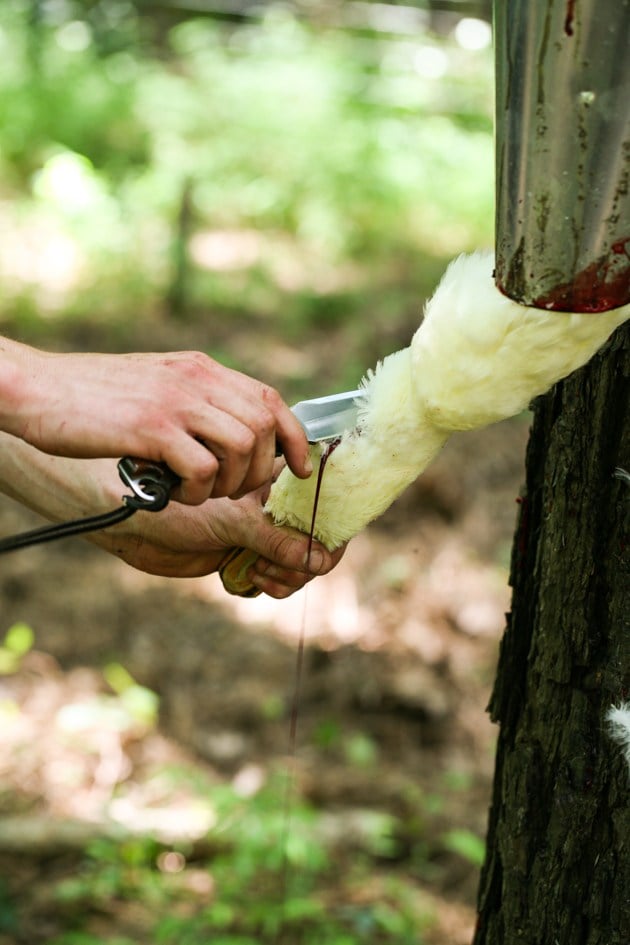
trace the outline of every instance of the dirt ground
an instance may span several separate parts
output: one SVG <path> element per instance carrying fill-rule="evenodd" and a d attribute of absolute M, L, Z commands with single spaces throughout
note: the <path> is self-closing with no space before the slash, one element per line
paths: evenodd
<path fill-rule="evenodd" d="M 142 770 L 181 757 L 218 780 L 254 782 L 273 766 L 285 764 L 298 635 L 304 626 L 306 654 L 295 763 L 296 775 L 302 795 L 350 828 L 353 812 L 369 809 L 392 812 L 412 822 L 421 807 L 428 856 L 434 867 L 423 886 L 437 918 L 427 940 L 437 945 L 466 945 L 473 927 L 478 867 L 439 846 L 445 831 L 462 828 L 484 837 L 493 765 L 494 731 L 485 713 L 509 597 L 507 570 L 528 429 L 527 417 L 452 439 L 434 464 L 380 521 L 354 540 L 337 570 L 287 601 L 228 598 L 216 575 L 194 580 L 166 580 L 138 573 L 79 538 L 6 556 L 0 573 L 1 633 L 23 621 L 35 632 L 35 645 L 17 672 L 0 677 L 0 702 L 19 711 L 3 713 L 0 797 L 0 866 L 10 893 L 18 900 L 24 938 L 1 938 L 1 942 L 44 942 L 63 930 L 63 919 L 41 891 L 73 862 L 67 841 L 51 827 L 54 823 L 89 824 L 145 818 L 148 829 L 156 825 L 156 799 L 142 794 Z M 120 729 L 95 722 L 79 725 L 84 743 L 79 749 L 55 723 L 107 690 L 101 668 L 112 661 L 123 665 L 136 681 L 159 695 L 158 729 Z M 9 534 L 31 525 L 36 518 L 5 499 L 0 504 L 0 533 Z M 169 823 L 195 834 L 194 814 L 184 798 L 169 801 Z M 112 916 L 107 931 L 119 930 L 130 920 Z"/>

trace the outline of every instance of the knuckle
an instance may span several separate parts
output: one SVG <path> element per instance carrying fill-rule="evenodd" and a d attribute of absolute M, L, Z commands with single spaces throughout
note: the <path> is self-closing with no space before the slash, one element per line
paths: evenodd
<path fill-rule="evenodd" d="M 272 435 L 275 431 L 276 423 L 274 414 L 268 410 L 261 410 L 257 419 L 258 427 L 261 434 L 265 436 Z"/>
<path fill-rule="evenodd" d="M 244 458 L 250 455 L 254 451 L 256 443 L 256 434 L 248 428 L 244 427 L 234 433 L 232 443 L 232 449 L 239 457 Z"/>
<path fill-rule="evenodd" d="M 274 543 L 274 560 L 286 568 L 295 569 L 301 569 L 303 561 L 304 555 L 297 541 L 289 535 L 285 535 L 279 534 Z"/>
<path fill-rule="evenodd" d="M 165 410 L 161 410 L 157 406 L 142 416 L 142 429 L 146 430 L 147 439 L 151 441 L 154 447 L 158 452 L 162 452 L 162 446 L 168 443 L 171 438 L 176 432 L 176 425 L 173 424 L 172 419 Z"/>
<path fill-rule="evenodd" d="M 188 379 L 195 379 L 205 372 L 210 361 L 208 356 L 199 351 L 189 350 L 165 356 L 162 363 L 167 368 L 179 376 Z"/>
<path fill-rule="evenodd" d="M 263 384 L 261 387 L 261 398 L 262 402 L 274 411 L 284 403 L 278 391 L 274 388 L 268 385 Z"/>
<path fill-rule="evenodd" d="M 207 356 L 197 351 L 190 351 L 185 353 L 182 363 L 185 375 L 189 380 L 195 380 L 199 378 L 207 372 L 207 364 L 208 360 Z"/>
<path fill-rule="evenodd" d="M 206 482 L 216 477 L 219 471 L 219 463 L 216 457 L 209 451 L 206 456 L 199 459 L 196 464 L 195 477 L 198 481 Z"/>

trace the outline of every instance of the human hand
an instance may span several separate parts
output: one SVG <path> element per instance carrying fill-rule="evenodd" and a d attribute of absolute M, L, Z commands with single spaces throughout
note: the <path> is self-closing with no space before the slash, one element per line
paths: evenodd
<path fill-rule="evenodd" d="M 269 489 L 268 485 L 238 500 L 211 499 L 195 508 L 173 502 L 160 512 L 139 511 L 118 525 L 87 534 L 86 538 L 140 570 L 168 577 L 198 577 L 218 570 L 227 552 L 237 547 L 251 549 L 259 556 L 250 573 L 253 583 L 271 597 L 286 598 L 316 576 L 330 571 L 343 556 L 344 547 L 331 553 L 315 541 L 307 563 L 308 537 L 297 530 L 276 526 L 263 511 Z M 45 454 L 19 439 L 0 431 L 0 491 L 52 521 L 60 522 L 110 511 L 120 505 L 125 489 L 117 473 L 116 463 L 109 459 L 79 460 Z"/>
<path fill-rule="evenodd" d="M 76 458 L 133 456 L 164 462 L 183 480 L 172 497 L 191 506 L 223 495 L 238 499 L 271 480 L 277 441 L 293 473 L 305 479 L 311 472 L 307 440 L 301 426 L 275 389 L 220 364 L 198 351 L 167 354 L 51 354 L 2 340 L 0 351 L 4 372 L 0 371 L 0 428 L 47 453 Z"/>
<path fill-rule="evenodd" d="M 218 570 L 227 552 L 237 547 L 251 549 L 257 556 L 248 573 L 251 583 L 268 595 L 277 598 L 285 598 L 301 588 L 315 576 L 325 574 L 334 568 L 344 554 L 345 546 L 331 553 L 315 540 L 309 553 L 309 537 L 293 528 L 276 526 L 262 510 L 269 490 L 267 486 L 234 501 L 226 498 L 212 499 L 195 508 L 172 504 L 159 513 L 139 512 L 122 524 L 87 537 L 139 570 L 168 577 L 198 577 Z"/>

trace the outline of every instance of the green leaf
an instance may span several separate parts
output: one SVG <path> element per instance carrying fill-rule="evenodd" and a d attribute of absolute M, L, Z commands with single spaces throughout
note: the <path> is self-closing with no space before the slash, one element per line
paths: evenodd
<path fill-rule="evenodd" d="M 28 653 L 33 647 L 35 637 L 32 628 L 27 624 L 23 622 L 17 622 L 10 627 L 6 634 L 3 647 L 16 657 L 22 657 Z"/>
<path fill-rule="evenodd" d="M 0 675 L 8 675 L 16 672 L 20 667 L 21 660 L 32 648 L 34 641 L 34 634 L 30 626 L 23 622 L 17 622 L 9 628 L 5 636 L 4 644 L 0 646 Z"/>
<path fill-rule="evenodd" d="M 485 855 L 485 842 L 475 834 L 466 829 L 455 829 L 444 834 L 441 839 L 445 846 L 448 850 L 461 856 L 476 866 L 482 866 Z"/>

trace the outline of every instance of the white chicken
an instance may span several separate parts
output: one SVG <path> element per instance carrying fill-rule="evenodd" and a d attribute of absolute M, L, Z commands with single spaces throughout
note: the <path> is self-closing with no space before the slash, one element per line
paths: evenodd
<path fill-rule="evenodd" d="M 409 347 L 390 355 L 363 379 L 357 429 L 346 433 L 328 459 L 321 486 L 313 535 L 332 551 L 378 517 L 430 463 L 452 432 L 482 427 L 521 412 L 532 399 L 588 361 L 617 327 L 630 317 L 630 304 L 598 315 L 551 312 L 521 305 L 499 292 L 493 280 L 494 255 L 480 252 L 454 260 L 427 306 L 425 316 Z M 310 532 L 317 476 L 300 481 L 286 468 L 273 486 L 266 508 L 277 524 L 286 524 Z M 321 461 L 322 446 L 312 447 L 314 465 Z"/>
<path fill-rule="evenodd" d="M 616 706 L 612 705 L 607 712 L 606 719 L 608 723 L 610 736 L 620 745 L 630 776 L 630 701 Z"/>

